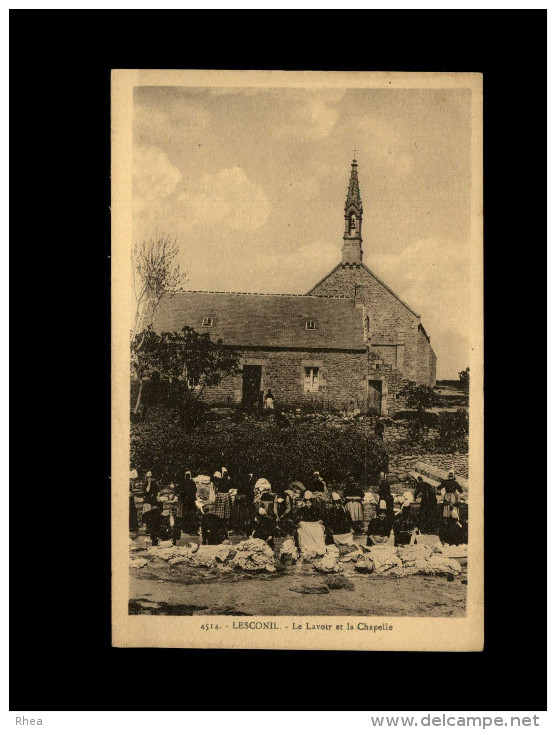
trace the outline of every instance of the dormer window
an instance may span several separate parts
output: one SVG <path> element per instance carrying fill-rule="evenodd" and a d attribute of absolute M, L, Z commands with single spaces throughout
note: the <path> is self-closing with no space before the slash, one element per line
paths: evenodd
<path fill-rule="evenodd" d="M 202 322 L 202 326 L 207 327 L 212 327 L 213 325 L 213 318 L 211 317 L 204 317 Z"/>
<path fill-rule="evenodd" d="M 305 327 L 306 330 L 314 330 L 316 329 L 315 322 L 314 320 L 306 320 Z"/>

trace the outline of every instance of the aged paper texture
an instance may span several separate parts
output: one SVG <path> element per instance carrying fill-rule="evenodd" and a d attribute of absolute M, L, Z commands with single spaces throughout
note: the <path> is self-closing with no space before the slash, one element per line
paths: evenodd
<path fill-rule="evenodd" d="M 483 339 L 482 76 L 478 74 L 176 70 L 116 70 L 112 71 L 112 565 L 113 645 L 121 647 L 161 647 L 368 650 L 481 651 L 483 647 Z"/>

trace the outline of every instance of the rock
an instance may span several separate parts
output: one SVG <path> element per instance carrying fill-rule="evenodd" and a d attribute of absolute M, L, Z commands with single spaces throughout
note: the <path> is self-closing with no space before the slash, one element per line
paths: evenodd
<path fill-rule="evenodd" d="M 353 591 L 355 588 L 354 584 L 348 579 L 345 576 L 333 574 L 334 575 L 329 575 L 325 578 L 325 582 L 328 588 L 336 590 L 341 589 L 345 589 L 351 591 Z"/>
<path fill-rule="evenodd" d="M 269 565 L 268 563 L 265 567 L 265 570 L 270 573 L 276 572 L 276 567 L 273 565 Z"/>
<path fill-rule="evenodd" d="M 304 594 L 326 594 L 330 592 L 328 586 L 324 584 L 320 584 L 318 585 L 302 585 L 298 587 L 288 589 L 291 591 Z"/>

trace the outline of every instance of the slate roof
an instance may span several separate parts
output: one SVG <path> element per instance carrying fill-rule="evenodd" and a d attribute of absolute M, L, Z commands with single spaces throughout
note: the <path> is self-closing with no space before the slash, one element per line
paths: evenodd
<path fill-rule="evenodd" d="M 190 326 L 200 332 L 208 332 L 212 340 L 222 339 L 224 343 L 239 347 L 338 350 L 365 350 L 362 309 L 355 306 L 354 298 L 319 296 L 193 291 L 173 293 L 161 301 L 156 311 L 153 325 L 156 332 L 180 331 L 184 326 Z M 213 318 L 213 327 L 207 327 L 202 324 L 205 317 Z M 314 320 L 315 330 L 306 330 L 306 320 Z"/>

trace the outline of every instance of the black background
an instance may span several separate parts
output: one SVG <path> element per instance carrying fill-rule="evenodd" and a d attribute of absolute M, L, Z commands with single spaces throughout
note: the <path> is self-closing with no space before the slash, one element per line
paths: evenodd
<path fill-rule="evenodd" d="M 17 710 L 308 709 L 539 710 L 546 709 L 545 427 L 546 15 L 544 11 L 395 11 L 295 12 L 10 11 L 11 334 L 10 592 L 10 709 Z M 486 628 L 484 653 L 348 653 L 111 649 L 110 643 L 110 68 L 239 68 L 482 72 L 484 76 L 485 269 L 485 470 Z M 256 692 L 246 673 L 249 667 L 263 671 L 265 691 Z M 293 678 L 293 689 L 278 688 L 283 675 Z M 535 545 L 536 560 L 530 560 L 523 543 Z"/>

